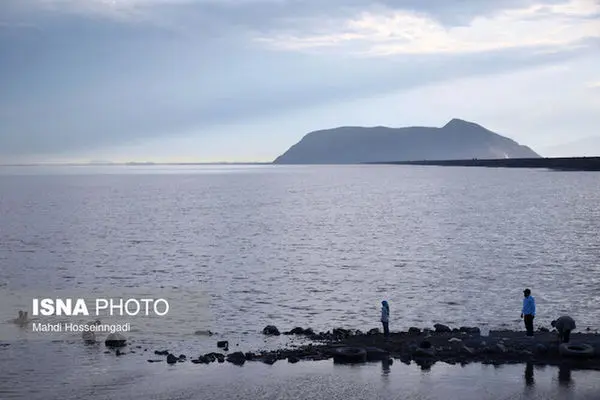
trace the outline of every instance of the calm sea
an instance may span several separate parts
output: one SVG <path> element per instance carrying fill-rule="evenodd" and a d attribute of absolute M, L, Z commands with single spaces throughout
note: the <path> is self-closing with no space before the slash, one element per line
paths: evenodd
<path fill-rule="evenodd" d="M 386 299 L 391 305 L 391 330 L 430 326 L 438 322 L 453 326 L 474 325 L 485 330 L 498 328 L 521 329 L 519 316 L 523 289 L 530 286 L 538 304 L 537 326 L 543 326 L 565 312 L 575 318 L 579 329 L 600 329 L 600 237 L 600 177 L 597 173 L 495 169 L 381 166 L 110 166 L 102 167 L 0 167 L 0 290 L 2 298 L 0 340 L 11 345 L 0 347 L 0 369 L 9 368 L 11 379 L 20 379 L 25 384 L 0 384 L 0 396 L 32 398 L 32 387 L 43 387 L 45 395 L 67 397 L 65 386 L 77 397 L 90 386 L 76 381 L 83 374 L 109 373 L 120 361 L 123 385 L 135 385 L 136 364 L 149 369 L 141 350 L 126 361 L 103 354 L 103 349 L 83 347 L 77 334 L 47 337 L 9 323 L 19 309 L 30 309 L 32 297 L 167 297 L 172 310 L 166 318 L 128 318 L 133 330 L 127 336 L 144 349 L 167 348 L 189 354 L 213 351 L 215 341 L 223 337 L 244 350 L 274 347 L 286 342 L 286 338 L 264 340 L 260 332 L 265 325 L 274 324 L 284 331 L 298 325 L 324 331 L 339 326 L 366 330 L 378 325 L 380 301 Z M 322 375 L 341 373 L 340 379 L 352 382 L 351 373 L 326 368 Z M 279 398 L 272 392 L 284 389 L 266 384 L 264 398 Z M 290 373 L 289 384 L 306 379 Z M 206 329 L 216 333 L 211 337 L 195 334 Z M 245 378 L 260 382 L 260 372 Z M 480 367 L 477 374 L 492 380 Z M 183 371 L 178 379 L 190 379 Z"/>

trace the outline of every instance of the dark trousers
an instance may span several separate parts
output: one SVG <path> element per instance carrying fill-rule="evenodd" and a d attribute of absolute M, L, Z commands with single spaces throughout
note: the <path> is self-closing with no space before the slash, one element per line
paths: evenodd
<path fill-rule="evenodd" d="M 560 336 L 562 343 L 569 343 L 570 340 L 570 336 L 571 330 L 567 330 L 569 329 L 565 330 L 560 334 Z"/>
<path fill-rule="evenodd" d="M 388 337 L 390 332 L 389 331 L 389 322 L 382 322 L 384 333 L 385 336 Z"/>
<path fill-rule="evenodd" d="M 528 314 L 526 315 L 524 315 L 524 321 L 527 333 L 527 336 L 533 336 L 534 334 L 534 329 L 533 325 L 534 315 Z"/>

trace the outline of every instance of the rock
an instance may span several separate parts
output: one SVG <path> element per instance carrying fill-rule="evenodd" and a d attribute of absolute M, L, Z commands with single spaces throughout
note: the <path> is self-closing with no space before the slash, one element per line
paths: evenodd
<path fill-rule="evenodd" d="M 156 363 L 164 361 L 162 360 L 148 359 L 147 362 L 152 363 Z"/>
<path fill-rule="evenodd" d="M 239 365 L 240 366 L 244 364 L 246 360 L 245 357 L 244 353 L 240 352 L 234 352 L 236 353 L 229 354 L 227 357 L 227 361 L 235 365 Z"/>
<path fill-rule="evenodd" d="M 262 359 L 263 363 L 270 365 L 272 365 L 277 361 L 278 357 L 272 354 L 270 354 L 266 356 Z"/>
<path fill-rule="evenodd" d="M 115 354 L 117 355 L 115 356 L 119 356 L 124 355 L 127 353 L 123 353 L 118 349 L 117 349 Z"/>
<path fill-rule="evenodd" d="M 272 336 L 279 336 L 280 334 L 279 330 L 275 326 L 271 325 L 267 325 L 263 330 L 263 334 L 265 335 Z"/>
<path fill-rule="evenodd" d="M 333 336 L 339 338 L 346 338 L 350 336 L 351 336 L 351 332 L 348 330 L 341 328 L 335 328 L 332 333 Z"/>
<path fill-rule="evenodd" d="M 367 353 L 367 361 L 378 361 L 385 360 L 389 359 L 390 355 L 391 354 L 387 351 L 383 350 L 379 348 L 373 347 L 366 347 L 365 350 Z"/>
<path fill-rule="evenodd" d="M 417 347 L 413 353 L 413 357 L 417 358 L 424 357 L 433 357 L 435 353 L 434 349 L 430 347 L 431 348 L 425 348 Z"/>
<path fill-rule="evenodd" d="M 480 333 L 480 328 L 476 327 L 461 327 L 459 328 L 460 332 L 461 332 L 469 334 L 475 334 L 479 335 Z"/>
<path fill-rule="evenodd" d="M 220 348 L 228 348 L 229 344 L 228 341 L 218 341 L 217 343 L 217 347 Z"/>
<path fill-rule="evenodd" d="M 247 361 L 251 361 L 255 359 L 256 357 L 256 355 L 255 354 L 251 352 L 247 352 L 246 354 L 245 352 L 245 357 Z"/>
<path fill-rule="evenodd" d="M 550 332 L 548 328 L 542 327 L 541 327 L 537 330 L 540 332 L 546 333 Z"/>
<path fill-rule="evenodd" d="M 211 336 L 214 334 L 209 330 L 199 330 L 194 332 L 195 335 L 204 336 Z"/>
<path fill-rule="evenodd" d="M 367 333 L 367 335 L 378 335 L 382 332 L 378 329 L 380 328 L 372 328 L 374 329 L 370 329 Z"/>
<path fill-rule="evenodd" d="M 167 363 L 170 364 L 174 364 L 178 362 L 178 358 L 172 354 L 169 354 L 167 357 Z"/>
<path fill-rule="evenodd" d="M 209 353 L 202 356 L 210 363 L 214 362 L 218 359 L 217 358 L 215 354 L 216 353 Z"/>
<path fill-rule="evenodd" d="M 294 356 L 289 356 L 287 360 L 289 361 L 287 362 L 294 364 L 300 361 L 300 359 L 298 357 Z"/>
<path fill-rule="evenodd" d="M 408 331 L 409 334 L 414 335 L 419 335 L 421 332 L 422 331 L 418 328 L 414 327 L 410 327 Z"/>
<path fill-rule="evenodd" d="M 540 343 L 538 345 L 537 343 L 535 350 L 537 354 L 545 354 L 548 352 L 548 348 L 544 345 Z"/>
<path fill-rule="evenodd" d="M 304 330 L 304 335 L 311 336 L 315 335 L 315 333 L 312 328 L 308 328 Z"/>
<path fill-rule="evenodd" d="M 112 333 L 107 336 L 107 337 L 105 341 L 105 345 L 108 347 L 122 347 L 126 346 L 126 337 L 119 333 Z"/>
<path fill-rule="evenodd" d="M 297 328 L 292 329 L 289 333 L 293 335 L 301 335 L 305 334 L 305 330 L 304 329 L 300 327 L 295 327 Z"/>
<path fill-rule="evenodd" d="M 154 351 L 154 354 L 158 355 L 165 356 L 169 355 L 169 351 L 168 350 L 165 350 L 161 351 Z"/>
<path fill-rule="evenodd" d="M 178 358 L 181 360 L 186 360 L 187 358 L 187 356 L 183 354 L 180 354 Z"/>
<path fill-rule="evenodd" d="M 430 341 L 424 340 L 419 344 L 419 348 L 424 349 L 431 349 L 432 347 L 432 345 Z"/>
<path fill-rule="evenodd" d="M 453 331 L 447 326 L 442 324 L 435 324 L 434 327 L 436 333 L 448 333 Z"/>
<path fill-rule="evenodd" d="M 476 351 L 472 348 L 465 346 L 464 345 L 461 349 L 461 353 L 469 355 L 475 355 L 476 353 Z"/>
<path fill-rule="evenodd" d="M 462 339 L 456 338 L 452 338 L 448 340 L 448 342 L 453 343 L 458 343 L 462 342 Z"/>
<path fill-rule="evenodd" d="M 494 346 L 494 350 L 500 353 L 507 353 L 508 350 L 507 349 L 503 344 L 499 343 Z"/>

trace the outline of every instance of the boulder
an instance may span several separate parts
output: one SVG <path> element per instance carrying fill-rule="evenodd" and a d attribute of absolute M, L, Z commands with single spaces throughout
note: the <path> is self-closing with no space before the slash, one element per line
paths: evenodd
<path fill-rule="evenodd" d="M 372 328 L 374 329 L 370 329 L 367 333 L 367 335 L 379 335 L 381 332 L 379 328 Z"/>
<path fill-rule="evenodd" d="M 169 355 L 169 351 L 168 350 L 164 350 L 162 351 L 154 351 L 154 354 L 164 356 Z"/>
<path fill-rule="evenodd" d="M 408 331 L 409 334 L 414 335 L 419 335 L 421 332 L 422 331 L 418 328 L 414 327 L 410 327 Z"/>
<path fill-rule="evenodd" d="M 452 332 L 451 328 L 445 325 L 441 324 L 435 324 L 434 327 L 436 333 L 447 333 Z"/>
<path fill-rule="evenodd" d="M 424 340 L 419 344 L 419 348 L 424 349 L 428 349 L 432 348 L 432 345 L 430 341 Z"/>
<path fill-rule="evenodd" d="M 304 330 L 304 335 L 311 336 L 315 335 L 315 333 L 313 329 L 312 328 L 308 328 Z"/>
<path fill-rule="evenodd" d="M 218 341 L 217 343 L 217 347 L 220 348 L 228 348 L 229 344 L 228 341 Z"/>
<path fill-rule="evenodd" d="M 244 353 L 240 352 L 234 352 L 236 353 L 229 354 L 227 357 L 227 361 L 235 365 L 239 365 L 240 366 L 244 364 L 246 360 L 245 357 Z"/>
<path fill-rule="evenodd" d="M 112 333 L 107 336 L 107 337 L 105 341 L 105 345 L 108 347 L 122 347 L 126 346 L 126 337 L 119 333 Z"/>
<path fill-rule="evenodd" d="M 263 334 L 265 335 L 272 336 L 279 336 L 280 334 L 279 330 L 275 326 L 271 325 L 267 325 L 263 330 Z"/>
<path fill-rule="evenodd" d="M 167 363 L 170 364 L 174 364 L 178 362 L 180 360 L 177 357 L 172 354 L 169 354 L 167 357 Z"/>
<path fill-rule="evenodd" d="M 300 335 L 305 334 L 305 330 L 304 329 L 300 327 L 295 327 L 297 328 L 292 329 L 289 333 L 293 335 Z"/>
<path fill-rule="evenodd" d="M 373 347 L 366 347 L 365 350 L 367 353 L 367 361 L 378 361 L 385 360 L 389 359 L 390 355 L 391 354 L 387 351 L 383 350 L 379 348 Z"/>
<path fill-rule="evenodd" d="M 294 364 L 300 361 L 300 359 L 298 357 L 294 356 L 289 356 L 287 360 L 289 361 L 287 362 Z"/>
<path fill-rule="evenodd" d="M 460 327 L 459 330 L 464 333 L 471 334 L 479 335 L 480 333 L 480 328 L 476 327 Z"/>

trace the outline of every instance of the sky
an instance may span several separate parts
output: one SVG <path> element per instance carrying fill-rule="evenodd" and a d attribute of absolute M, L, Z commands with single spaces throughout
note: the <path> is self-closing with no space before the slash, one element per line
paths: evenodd
<path fill-rule="evenodd" d="M 442 126 L 454 117 L 472 121 L 533 148 L 543 155 L 600 155 L 600 4 L 598 0 L 72 0 L 0 0 L 0 163 L 29 162 L 76 162 L 93 160 L 174 162 L 271 161 L 310 131 L 341 126 Z"/>

